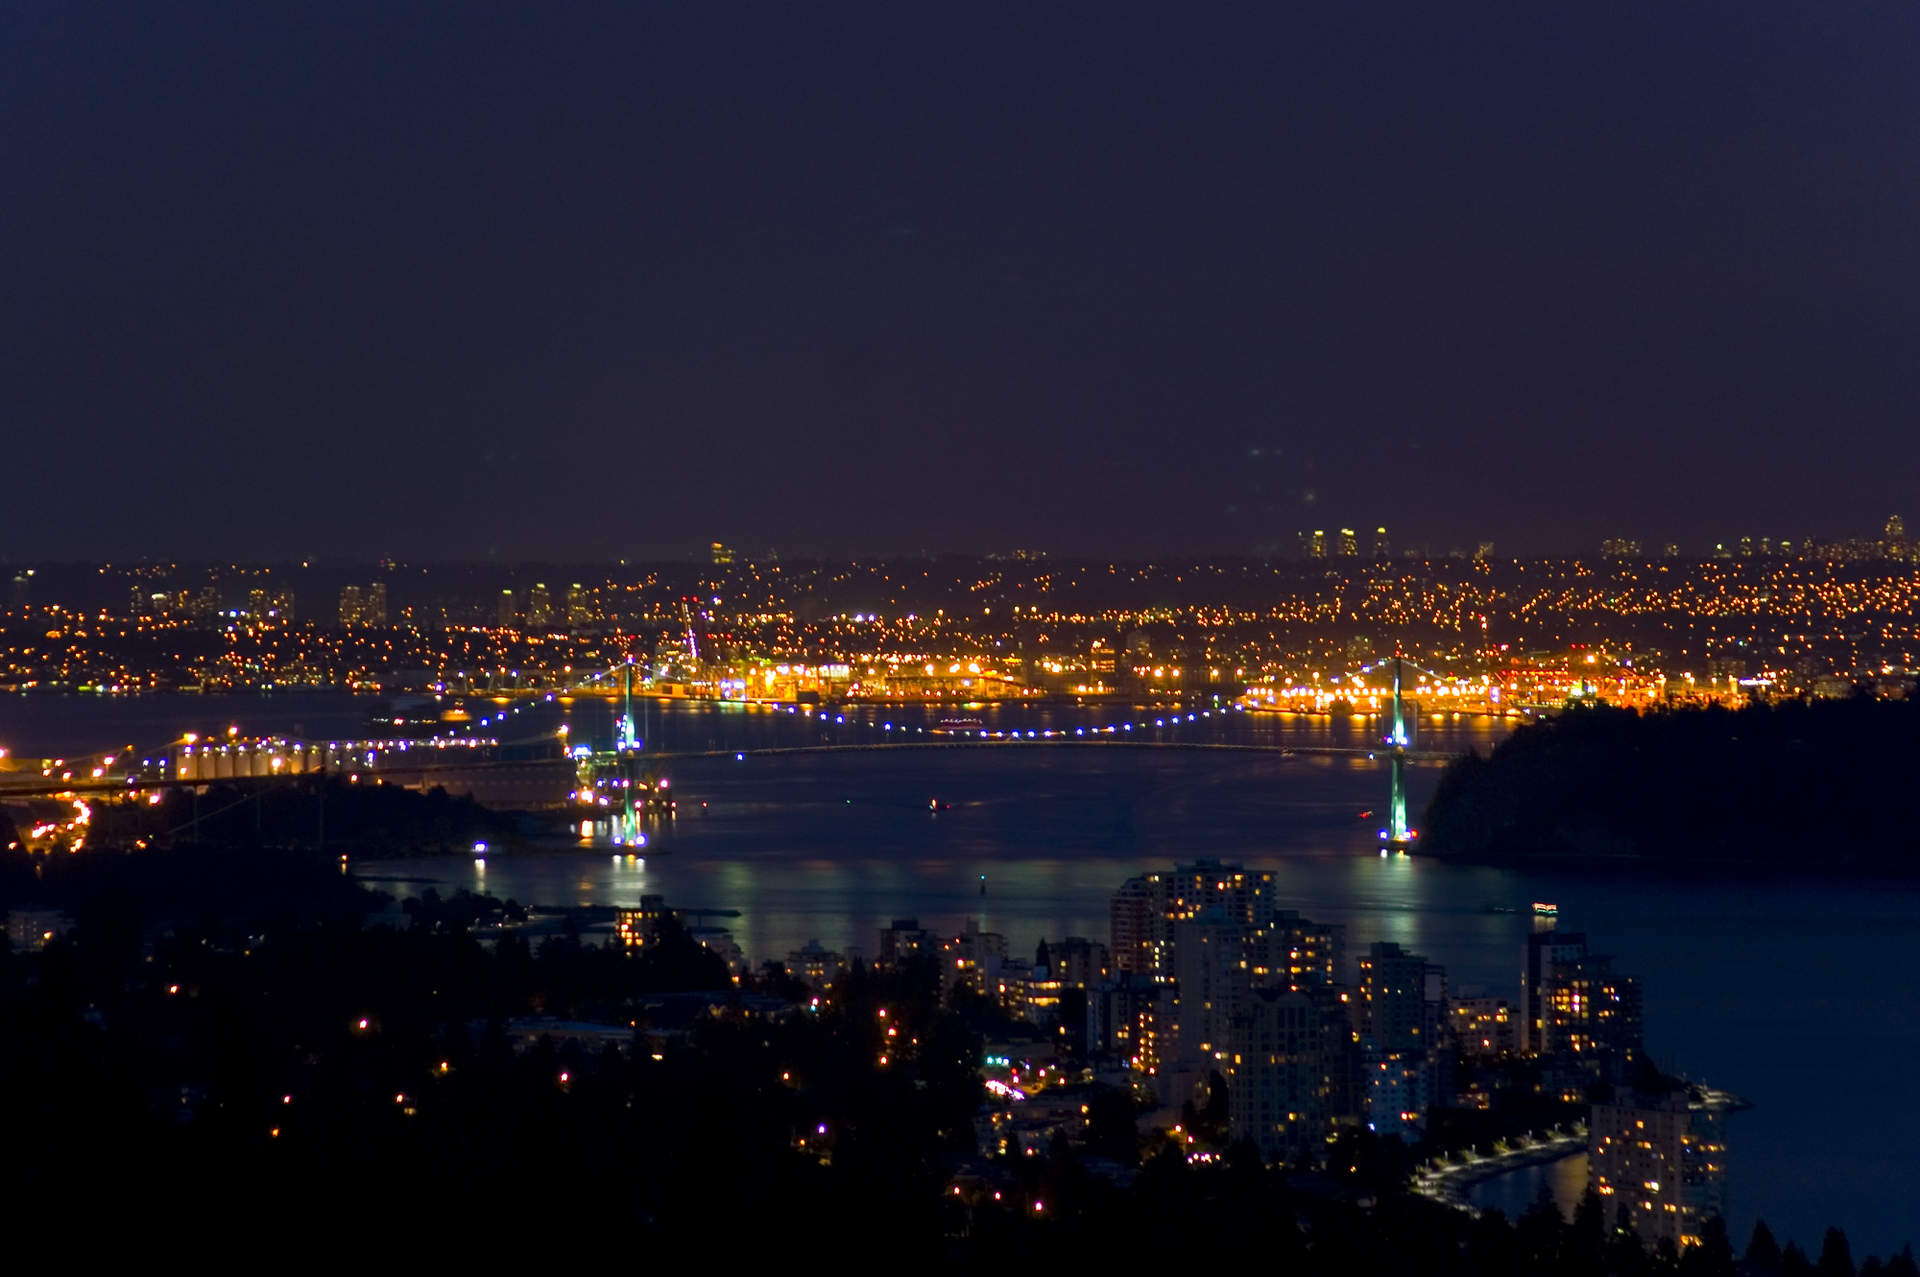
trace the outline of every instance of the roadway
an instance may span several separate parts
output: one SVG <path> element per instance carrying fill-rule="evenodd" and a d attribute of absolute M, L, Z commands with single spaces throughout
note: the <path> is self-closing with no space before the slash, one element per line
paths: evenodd
<path fill-rule="evenodd" d="M 1144 739 L 1129 737 L 1102 739 L 1056 736 L 1052 737 L 927 740 L 666 751 L 642 754 L 637 762 L 664 762 L 725 758 L 771 758 L 795 755 L 916 751 L 1003 749 L 1068 746 L 1104 749 L 1145 749 L 1199 751 L 1315 757 L 1383 758 L 1388 751 L 1348 747 L 1259 744 Z M 35 776 L 28 784 L 12 784 L 0 776 L 0 798 L 127 794 L 208 787 L 283 784 L 322 774 L 318 769 L 263 776 L 240 776 L 181 779 L 102 778 L 83 781 L 50 781 Z M 437 771 L 468 773 L 476 770 L 525 768 L 542 760 L 472 760 L 450 761 L 443 766 L 414 764 L 360 769 L 359 774 L 396 783 L 425 781 Z M 1448 752 L 1408 750 L 1405 759 L 1418 762 L 1444 762 L 1454 756 Z"/>

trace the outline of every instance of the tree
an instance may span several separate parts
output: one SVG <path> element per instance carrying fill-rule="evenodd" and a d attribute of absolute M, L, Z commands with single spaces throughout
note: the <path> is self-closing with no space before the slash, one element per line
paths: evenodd
<path fill-rule="evenodd" d="M 1843 1231 L 1835 1227 L 1829 1227 L 1825 1232 L 1820 1255 L 1815 1271 L 1818 1277 L 1855 1277 L 1855 1265 L 1850 1252 L 1850 1247 Z"/>
<path fill-rule="evenodd" d="M 1604 1268 L 1606 1233 L 1603 1203 L 1596 1189 L 1590 1184 L 1576 1205 L 1572 1220 L 1563 1240 L 1563 1270 L 1568 1273 L 1598 1273 Z"/>
<path fill-rule="evenodd" d="M 1097 1089 L 1089 1099 L 1086 1126 L 1086 1144 L 1089 1155 L 1109 1159 L 1130 1167 L 1139 1164 L 1139 1138 L 1133 1101 L 1129 1095 L 1118 1089 L 1104 1086 Z"/>
<path fill-rule="evenodd" d="M 1684 1277 L 1734 1277 L 1737 1267 L 1724 1219 L 1716 1215 L 1708 1218 L 1702 1227 L 1700 1244 L 1688 1249 L 1682 1257 L 1680 1270 Z"/>
<path fill-rule="evenodd" d="M 1534 1201 L 1517 1222 L 1516 1231 L 1519 1248 L 1529 1268 L 1549 1273 L 1557 1268 L 1564 1249 L 1567 1230 L 1566 1222 L 1548 1184 L 1543 1182 Z"/>
<path fill-rule="evenodd" d="M 1781 1272 L 1783 1262 L 1781 1249 L 1765 1220 L 1756 1220 L 1744 1257 L 1745 1266 L 1758 1277 L 1770 1277 Z"/>

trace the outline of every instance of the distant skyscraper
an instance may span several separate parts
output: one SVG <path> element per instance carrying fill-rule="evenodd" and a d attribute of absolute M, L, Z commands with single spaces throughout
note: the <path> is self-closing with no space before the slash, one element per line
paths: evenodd
<path fill-rule="evenodd" d="M 496 623 L 499 628 L 510 629 L 515 627 L 518 619 L 514 592 L 510 589 L 504 589 L 496 603 Z"/>
<path fill-rule="evenodd" d="M 1352 528 L 1341 528 L 1338 533 L 1338 546 L 1337 550 L 1339 557 L 1346 558 L 1358 557 L 1359 551 L 1359 545 L 1357 533 Z"/>
<path fill-rule="evenodd" d="M 539 628 L 548 626 L 552 619 L 552 609 L 550 592 L 544 583 L 536 583 L 530 591 L 527 612 L 527 623 L 530 628 Z"/>
<path fill-rule="evenodd" d="M 343 628 L 351 628 L 363 623 L 365 608 L 361 588 L 356 585 L 347 585 L 340 590 L 338 598 L 338 624 Z"/>
<path fill-rule="evenodd" d="M 364 624 L 376 627 L 386 627 L 389 623 L 388 588 L 384 581 L 376 581 L 369 586 L 365 607 Z"/>
<path fill-rule="evenodd" d="M 1391 555 L 1391 549 L 1387 529 L 1383 526 L 1376 528 L 1372 538 L 1371 557 L 1377 559 L 1388 559 Z"/>
<path fill-rule="evenodd" d="M 10 607 L 16 613 L 24 612 L 29 605 L 31 576 L 35 573 L 31 568 L 17 573 L 12 577 L 10 597 Z"/>
<path fill-rule="evenodd" d="M 734 561 L 735 553 L 733 548 L 715 540 L 710 546 L 710 562 L 716 566 L 730 566 Z"/>
<path fill-rule="evenodd" d="M 591 600 L 589 593 L 581 583 L 576 582 L 569 585 L 564 598 L 564 608 L 566 623 L 571 628 L 582 628 L 589 624 L 592 618 Z"/>
<path fill-rule="evenodd" d="M 1909 557 L 1911 548 L 1908 539 L 1902 516 L 1895 514 L 1887 519 L 1884 530 L 1887 557 L 1904 560 Z"/>
<path fill-rule="evenodd" d="M 1326 533 L 1322 530 L 1315 530 L 1310 535 L 1307 541 L 1307 557 L 1314 559 L 1324 559 L 1327 555 L 1327 548 Z"/>

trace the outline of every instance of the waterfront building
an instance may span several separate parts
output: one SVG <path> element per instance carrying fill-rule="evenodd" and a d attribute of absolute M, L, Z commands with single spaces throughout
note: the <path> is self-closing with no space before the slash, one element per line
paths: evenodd
<path fill-rule="evenodd" d="M 804 947 L 789 953 L 785 965 L 788 974 L 804 983 L 816 994 L 823 993 L 836 982 L 847 966 L 841 953 L 824 949 L 817 939 L 810 939 Z"/>
<path fill-rule="evenodd" d="M 615 925 L 615 937 L 620 946 L 627 949 L 640 949 L 657 942 L 669 911 L 661 895 L 643 895 L 638 908 L 622 908 L 617 911 Z"/>
<path fill-rule="evenodd" d="M 1269 925 L 1274 919 L 1273 874 L 1205 859 L 1167 871 L 1158 871 L 1129 879 L 1110 899 L 1111 950 L 1115 968 L 1171 979 L 1173 926 L 1217 906 L 1227 920 L 1250 931 Z"/>
<path fill-rule="evenodd" d="M 1001 934 L 980 931 L 977 921 L 969 919 L 959 936 L 941 940 L 939 944 L 943 989 L 949 992 L 957 986 L 964 986 L 989 998 L 1002 999 L 1009 951 L 1006 937 Z M 886 955 L 887 943 L 883 932 L 882 953 Z"/>
<path fill-rule="evenodd" d="M 1672 1089 L 1658 1092 L 1623 1090 L 1612 1099 L 1592 1105 L 1589 1127 L 1590 1182 L 1606 1207 L 1610 1221 L 1624 1221 L 1649 1248 L 1663 1237 L 1682 1247 L 1700 1244 L 1703 1223 L 1724 1210 L 1725 1152 L 1722 1113 L 1690 1098 L 1685 1088 L 1677 1084 Z"/>
<path fill-rule="evenodd" d="M 1522 1048 L 1536 1054 L 1566 1052 L 1597 1059 L 1631 1060 L 1640 1054 L 1642 1043 L 1641 987 L 1638 978 L 1614 971 L 1611 957 L 1589 953 L 1584 934 L 1548 930 L 1529 935 Z"/>
<path fill-rule="evenodd" d="M 895 969 L 905 962 L 918 957 L 939 958 L 940 939 L 932 932 L 921 928 L 916 918 L 894 919 L 889 926 L 881 931 L 877 963 Z"/>

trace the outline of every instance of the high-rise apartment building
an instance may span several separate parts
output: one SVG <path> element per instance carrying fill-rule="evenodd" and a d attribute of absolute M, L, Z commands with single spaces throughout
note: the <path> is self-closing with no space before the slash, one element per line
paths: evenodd
<path fill-rule="evenodd" d="M 1226 1072 L 1231 1139 L 1253 1141 L 1265 1162 L 1289 1161 L 1323 1147 L 1326 1126 L 1328 1069 L 1324 1049 L 1327 1038 L 1323 1018 L 1313 1000 L 1301 992 L 1270 988 L 1251 991 L 1235 1024 Z"/>
<path fill-rule="evenodd" d="M 580 583 L 576 582 L 569 585 L 564 596 L 564 605 L 565 620 L 568 627 L 576 629 L 589 625 L 592 620 L 592 610 L 591 593 Z"/>
<path fill-rule="evenodd" d="M 1444 969 L 1390 942 L 1376 942 L 1359 961 L 1359 1031 L 1382 1051 L 1423 1051 L 1434 1046 L 1434 1027 L 1443 1014 L 1445 999 Z"/>
<path fill-rule="evenodd" d="M 1173 932 L 1175 1041 L 1174 1066 L 1166 1075 L 1162 1098 L 1174 1104 L 1191 1099 L 1213 1071 L 1227 1072 L 1233 1023 L 1242 1010 L 1250 988 L 1244 954 L 1245 926 L 1228 917 L 1224 910 L 1215 905 L 1194 916 L 1177 920 Z"/>
<path fill-rule="evenodd" d="M 1337 983 L 1344 946 L 1344 929 L 1336 924 L 1320 924 L 1304 918 L 1295 911 L 1277 911 L 1268 925 L 1249 930 L 1247 949 L 1251 985 L 1255 987 L 1275 987 L 1299 990 L 1329 987 Z"/>
<path fill-rule="evenodd" d="M 1721 1112 L 1690 1100 L 1684 1087 L 1658 1092 L 1624 1090 L 1609 1101 L 1592 1104 L 1589 1125 L 1590 1181 L 1605 1207 L 1608 1223 L 1624 1219 L 1647 1247 L 1665 1237 L 1681 1247 L 1699 1244 L 1705 1220 L 1723 1212 L 1726 1150 Z"/>
<path fill-rule="evenodd" d="M 1251 933 L 1271 923 L 1274 919 L 1272 874 L 1208 859 L 1129 879 L 1110 899 L 1111 953 L 1115 969 L 1172 978 L 1173 925 L 1217 906 L 1225 918 Z"/>
<path fill-rule="evenodd" d="M 1518 1046 L 1518 1018 L 1507 999 L 1501 996 L 1453 997 L 1448 1004 L 1448 1024 L 1453 1040 L 1463 1055 L 1495 1057 L 1513 1052 Z"/>
<path fill-rule="evenodd" d="M 1446 999 L 1444 969 L 1390 942 L 1376 942 L 1359 962 L 1358 1023 L 1366 1088 L 1364 1099 L 1368 1126 L 1378 1134 L 1397 1134 L 1412 1142 L 1423 1132 L 1426 1112 L 1445 1091 L 1451 1052 L 1441 1049 Z"/>
<path fill-rule="evenodd" d="M 503 629 L 512 629 L 517 625 L 518 617 L 515 596 L 512 589 L 504 589 L 497 601 L 495 618 L 497 627 Z"/>
<path fill-rule="evenodd" d="M 1537 1054 L 1562 1052 L 1595 1058 L 1608 1057 L 1629 1061 L 1640 1053 L 1642 1037 L 1641 992 L 1638 978 L 1614 971 L 1611 958 L 1588 953 L 1585 934 L 1549 930 L 1530 934 L 1523 998 L 1522 1049 Z"/>
<path fill-rule="evenodd" d="M 552 617 L 552 605 L 550 591 L 544 583 L 536 583 L 529 592 L 526 620 L 529 628 L 544 628 L 551 624 Z"/>
<path fill-rule="evenodd" d="M 1337 554 L 1343 558 L 1354 558 L 1359 556 L 1359 545 L 1358 536 L 1355 530 L 1350 528 L 1341 528 L 1338 533 Z"/>
<path fill-rule="evenodd" d="M 338 624 L 343 628 L 364 626 L 385 627 L 388 623 L 388 601 L 387 588 L 385 582 L 374 582 L 363 591 L 357 584 L 342 587 L 338 597 Z M 289 605 L 292 596 L 288 592 Z"/>

